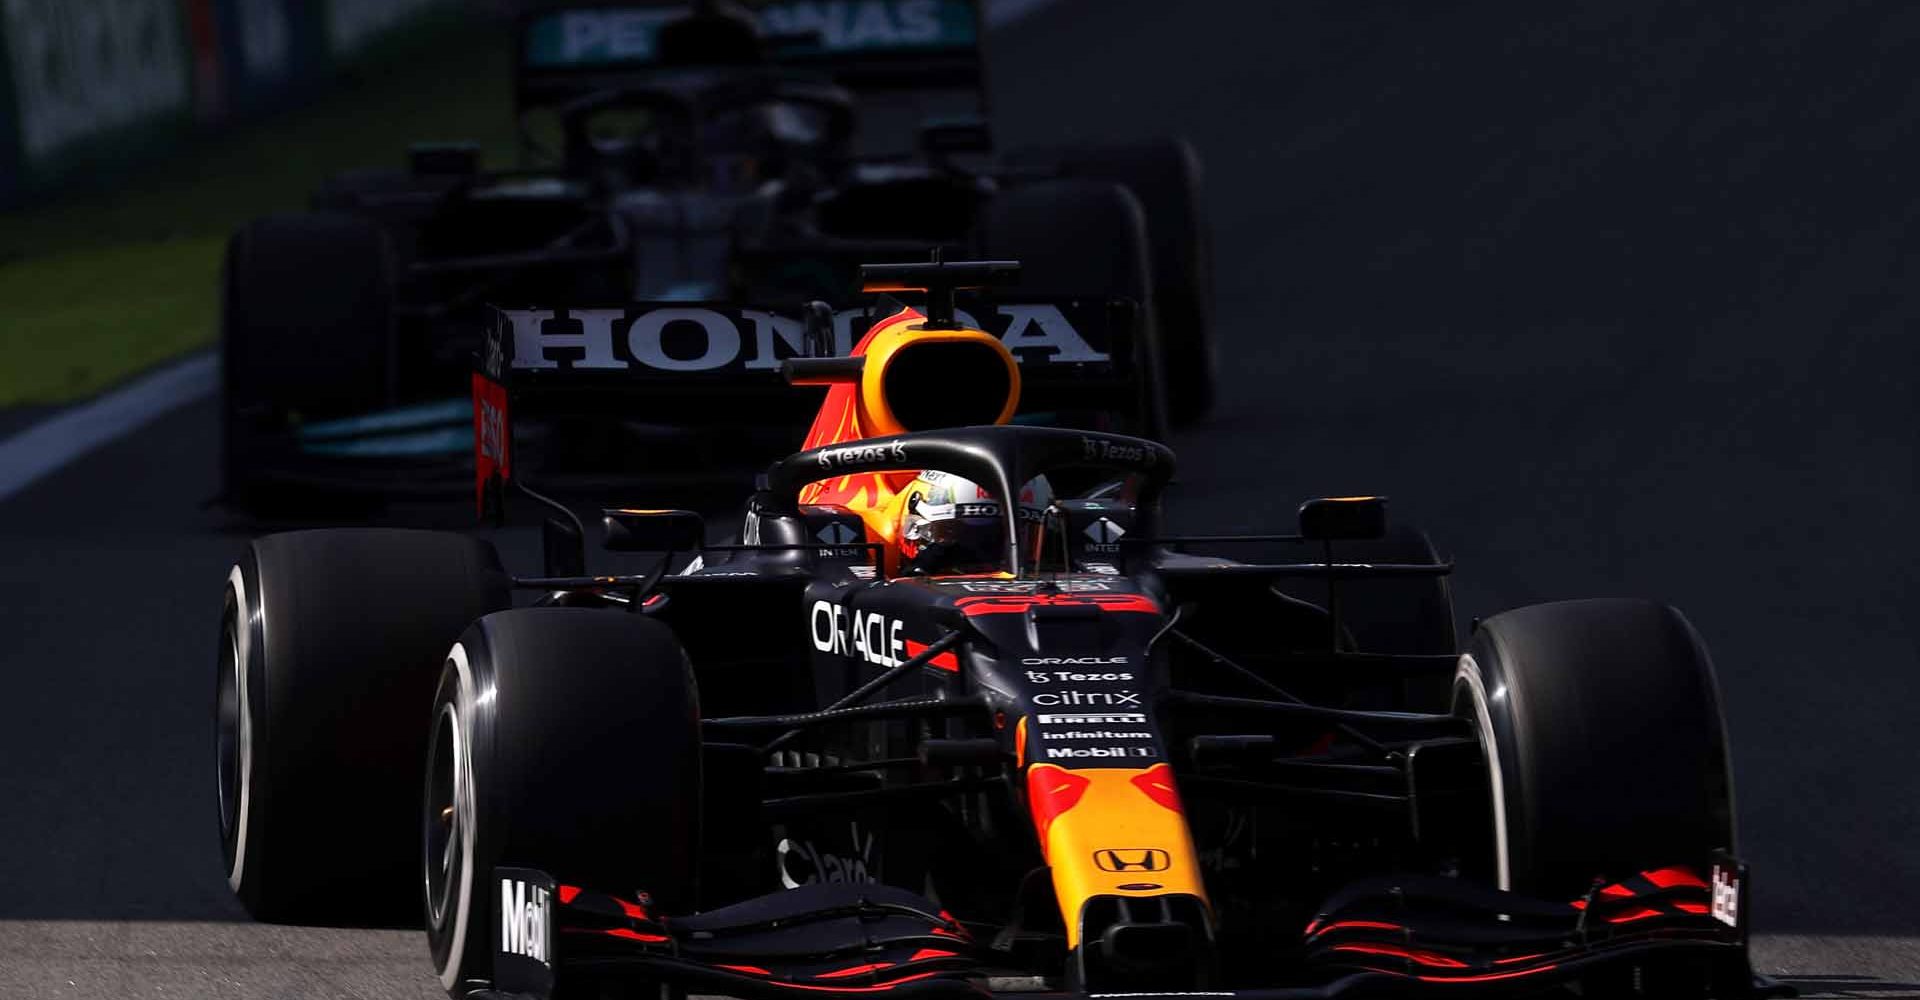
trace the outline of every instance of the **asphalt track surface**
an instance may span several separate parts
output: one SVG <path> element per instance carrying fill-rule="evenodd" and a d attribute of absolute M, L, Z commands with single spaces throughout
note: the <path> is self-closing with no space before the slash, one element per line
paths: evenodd
<path fill-rule="evenodd" d="M 1299 497 L 1373 490 L 1392 495 L 1394 516 L 1423 524 L 1460 563 L 1455 592 L 1462 619 L 1571 595 L 1650 595 L 1685 609 L 1716 653 L 1734 746 L 1744 849 L 1755 869 L 1759 964 L 1819 995 L 1920 998 L 1920 753 L 1915 750 L 1916 663 L 1914 330 L 1920 322 L 1920 204 L 1910 166 L 1920 160 L 1919 8 L 1886 5 L 1589 4 L 1218 4 L 1067 0 L 996 37 L 992 73 L 1006 140 L 1033 141 L 1186 133 L 1206 157 L 1215 234 L 1225 401 L 1211 422 L 1180 435 L 1182 519 L 1217 529 L 1285 529 Z M 437 995 L 418 932 L 271 927 L 248 924 L 226 893 L 215 851 L 208 699 L 223 574 L 251 528 L 200 506 L 215 489 L 216 424 L 212 402 L 199 402 L 101 449 L 0 505 L 0 997 L 429 997 Z"/>

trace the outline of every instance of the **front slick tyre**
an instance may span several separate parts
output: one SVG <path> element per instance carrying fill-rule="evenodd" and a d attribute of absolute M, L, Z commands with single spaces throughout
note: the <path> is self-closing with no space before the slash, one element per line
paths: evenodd
<path fill-rule="evenodd" d="M 1598 880 L 1619 881 L 1653 868 L 1684 864 L 1704 873 L 1713 853 L 1735 847 L 1728 755 L 1713 669 L 1703 643 L 1684 617 L 1671 607 L 1641 600 L 1603 599 L 1537 605 L 1506 612 L 1481 622 L 1456 670 L 1454 712 L 1476 723 L 1487 759 L 1492 801 L 1492 879 L 1500 887 L 1547 899 L 1578 899 Z"/>
<path fill-rule="evenodd" d="M 429 947 L 440 984 L 456 999 L 492 989 L 494 940 L 502 906 L 495 866 L 538 869 L 562 883 L 628 896 L 643 891 L 665 913 L 692 909 L 700 830 L 700 743 L 696 690 L 686 655 L 668 627 L 637 615 L 604 610 L 540 608 L 499 612 L 475 622 L 449 652 L 433 702 L 422 813 L 422 867 Z M 591 986 L 560 976 L 556 996 L 567 997 Z"/>

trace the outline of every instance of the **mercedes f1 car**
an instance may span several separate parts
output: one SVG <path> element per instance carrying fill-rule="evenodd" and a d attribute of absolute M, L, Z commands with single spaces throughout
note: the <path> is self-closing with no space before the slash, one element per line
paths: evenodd
<path fill-rule="evenodd" d="M 217 680 L 220 831 L 231 888 L 256 917 L 274 920 L 424 920 L 434 973 L 453 997 L 650 996 L 687 991 L 750 997 L 898 995 L 1295 998 L 1576 988 L 1580 995 L 1750 996 L 1748 874 L 1736 853 L 1728 758 L 1713 671 L 1703 642 L 1676 610 L 1639 600 L 1585 600 L 1526 607 L 1485 619 L 1457 649 L 1442 562 L 1419 533 L 1389 525 L 1379 497 L 1309 500 L 1288 536 L 1181 536 L 1164 530 L 1160 505 L 1176 456 L 1159 442 L 1105 432 L 1011 425 L 1021 376 L 999 339 L 959 324 L 937 294 L 924 309 L 883 316 L 852 355 L 789 359 L 788 378 L 827 391 L 805 448 L 766 469 L 731 534 L 689 511 L 619 507 L 603 511 L 606 548 L 658 556 L 645 572 L 589 574 L 561 507 L 541 576 L 509 577 L 488 542 L 451 533 L 334 529 L 257 539 L 228 576 Z M 912 265 L 870 276 L 897 289 L 940 284 L 951 271 Z"/>
<path fill-rule="evenodd" d="M 1197 416 L 1211 401 L 1210 276 L 1196 156 L 1183 142 L 1164 140 L 992 155 L 980 50 L 982 32 L 973 0 L 874 0 L 832 5 L 774 0 L 747 12 L 713 3 L 545 4 L 519 22 L 516 103 L 539 169 L 489 174 L 469 147 L 418 146 L 409 169 L 343 174 L 315 195 L 311 212 L 261 218 L 242 229 L 229 244 L 223 308 L 225 497 L 236 508 L 269 510 L 336 493 L 391 497 L 457 495 L 471 448 L 462 394 L 476 329 L 491 308 L 562 302 L 621 308 L 662 321 L 704 310 L 667 349 L 581 356 L 583 365 L 622 365 L 740 387 L 776 374 L 786 350 L 748 319 L 711 303 L 749 302 L 791 320 L 806 301 L 825 300 L 841 310 L 841 353 L 858 303 L 858 264 L 921 260 L 941 245 L 1023 260 L 1026 274 L 1005 303 L 1131 300 L 1171 419 Z M 521 414 L 523 427 L 547 421 L 570 445 L 543 453 L 590 484 L 691 472 L 732 480 L 783 454 L 807 414 L 781 393 L 744 393 L 724 410 L 678 407 L 653 396 L 628 401 L 615 422 L 555 398 Z M 731 438 L 764 427 L 762 447 L 716 456 L 703 449 L 717 415 Z M 1073 366 L 1100 350 L 1014 352 L 1028 368 Z M 1028 321 L 989 310 L 984 328 L 1017 341 Z M 1085 341 L 1071 316 L 1048 322 Z M 638 451 L 651 455 L 642 471 L 625 460 Z"/>

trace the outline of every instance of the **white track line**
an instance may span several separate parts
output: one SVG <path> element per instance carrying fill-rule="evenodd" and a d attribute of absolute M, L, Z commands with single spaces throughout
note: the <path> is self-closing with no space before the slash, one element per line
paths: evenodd
<path fill-rule="evenodd" d="M 121 436 L 133 432 L 163 414 L 214 392 L 219 386 L 219 363 L 212 351 L 202 351 L 144 376 L 124 387 L 61 412 L 0 442 L 0 500 L 6 499 L 85 454 Z"/>
<path fill-rule="evenodd" d="M 0 443 L 0 500 L 6 499 L 94 449 L 135 430 L 163 414 L 214 392 L 219 384 L 217 359 L 207 351 L 140 378 L 126 387 L 60 413 Z M 990 29 L 1001 29 L 1050 5 L 1055 0 L 987 0 L 982 14 Z"/>

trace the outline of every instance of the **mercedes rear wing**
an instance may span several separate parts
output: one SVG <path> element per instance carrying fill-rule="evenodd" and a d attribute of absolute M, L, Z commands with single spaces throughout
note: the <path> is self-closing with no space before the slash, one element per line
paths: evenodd
<path fill-rule="evenodd" d="M 976 0 L 752 0 L 744 5 L 756 17 L 766 59 L 775 68 L 815 71 L 854 91 L 933 89 L 983 90 L 980 13 Z M 681 0 L 631 0 L 625 3 L 554 3 L 521 15 L 516 60 L 516 100 L 521 112 L 616 88 L 648 84 L 687 67 L 684 61 L 671 66 L 659 47 L 663 27 L 694 12 L 695 4 Z"/>

